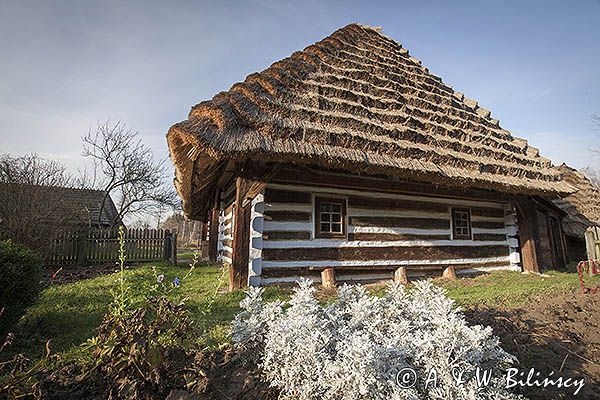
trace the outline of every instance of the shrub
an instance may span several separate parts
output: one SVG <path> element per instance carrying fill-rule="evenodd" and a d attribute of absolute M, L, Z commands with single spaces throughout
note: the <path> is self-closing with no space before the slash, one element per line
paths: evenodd
<path fill-rule="evenodd" d="M 259 363 L 265 378 L 273 386 L 279 388 L 284 399 L 454 399 L 514 399 L 521 398 L 504 390 L 501 374 L 505 368 L 514 362 L 515 358 L 503 350 L 490 327 L 468 326 L 463 316 L 441 289 L 426 281 L 416 282 L 414 290 L 406 291 L 402 285 L 392 284 L 381 298 L 370 296 L 362 286 L 344 286 L 340 288 L 338 297 L 331 305 L 323 306 L 313 296 L 314 289 L 309 281 L 301 281 L 289 303 L 264 303 L 261 296 L 263 289 L 251 288 L 241 304 L 242 310 L 233 321 L 232 338 L 237 348 Z M 469 379 L 463 384 L 457 384 L 451 371 L 456 368 L 464 372 L 464 378 L 472 377 L 477 367 L 494 372 L 488 387 L 478 388 L 475 379 Z M 414 369 L 417 382 L 412 388 L 402 388 L 397 381 L 406 375 L 398 374 L 406 368 Z M 425 385 L 433 367 L 437 375 L 436 384 Z"/>
<path fill-rule="evenodd" d="M 201 374 L 194 367 L 194 354 L 186 350 L 184 346 L 185 339 L 190 339 L 189 320 L 183 304 L 177 304 L 162 296 L 152 296 L 147 298 L 144 305 L 127 311 L 120 315 L 107 314 L 97 331 L 97 335 L 87 343 L 94 357 L 94 365 L 105 379 L 114 398 L 141 398 L 145 393 L 168 394 L 169 388 L 193 386 L 192 381 Z"/>
<path fill-rule="evenodd" d="M 143 304 L 134 304 L 131 299 L 129 287 L 125 277 L 125 263 L 126 259 L 124 231 L 120 227 L 119 234 L 120 249 L 118 265 L 120 270 L 117 276 L 117 285 L 113 293 L 113 300 L 109 312 L 104 316 L 102 324 L 97 328 L 97 335 L 88 341 L 84 346 L 92 351 L 93 361 L 83 376 L 98 380 L 98 374 L 106 387 L 108 398 L 164 398 L 172 388 L 187 389 L 195 391 L 202 391 L 206 383 L 201 365 L 201 355 L 189 350 L 188 345 L 192 338 L 191 321 L 183 300 L 176 303 L 169 297 L 190 275 L 195 268 L 198 259 L 196 255 L 188 272 L 181 280 L 178 276 L 169 285 L 165 280 L 164 275 L 159 275 L 154 267 L 155 284 L 143 297 Z"/>
<path fill-rule="evenodd" d="M 38 296 L 41 289 L 41 282 L 43 274 L 41 258 L 32 251 L 21 245 L 16 244 L 9 240 L 0 242 L 0 314 L 0 333 L 5 333 L 25 312 L 28 307 L 31 306 Z"/>

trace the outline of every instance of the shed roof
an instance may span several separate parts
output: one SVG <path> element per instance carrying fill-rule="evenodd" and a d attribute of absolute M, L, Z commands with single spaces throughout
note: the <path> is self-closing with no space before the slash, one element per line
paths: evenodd
<path fill-rule="evenodd" d="M 570 188 L 560 180 L 560 175 L 550 162 L 525 140 L 514 137 L 473 100 L 467 98 L 434 75 L 398 43 L 382 34 L 379 29 L 352 23 L 322 40 L 272 65 L 262 72 L 249 75 L 244 82 L 234 84 L 230 89 L 194 106 L 187 119 L 172 126 L 167 135 L 171 158 L 176 168 L 175 184 L 183 200 L 184 211 L 192 218 L 201 214 L 218 177 L 218 161 L 255 159 L 264 161 L 314 165 L 362 173 L 394 176 L 413 181 L 429 182 L 446 186 L 479 188 L 511 193 L 542 194 L 570 192 Z"/>
<path fill-rule="evenodd" d="M 36 185 L 8 184 L 1 184 L 8 187 L 8 190 L 18 190 L 22 191 L 21 196 L 28 196 L 41 204 L 41 208 L 52 211 L 46 216 L 52 218 L 57 216 L 60 217 L 60 223 L 66 226 L 95 227 L 101 226 L 103 227 L 122 224 L 116 207 L 110 195 L 106 199 L 104 207 L 102 207 L 106 192 L 102 190 Z"/>

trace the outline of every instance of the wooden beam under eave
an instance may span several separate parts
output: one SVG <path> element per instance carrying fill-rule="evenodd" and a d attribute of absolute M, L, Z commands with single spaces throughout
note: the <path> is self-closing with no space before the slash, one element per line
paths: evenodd
<path fill-rule="evenodd" d="M 517 220 L 520 238 L 521 253 L 524 272 L 536 273 L 540 272 L 538 257 L 538 251 L 540 238 L 539 237 L 537 210 L 535 203 L 529 198 L 519 198 L 517 202 Z"/>

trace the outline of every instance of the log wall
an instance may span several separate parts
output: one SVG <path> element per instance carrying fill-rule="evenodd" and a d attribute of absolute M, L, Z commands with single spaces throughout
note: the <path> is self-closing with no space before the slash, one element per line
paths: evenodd
<path fill-rule="evenodd" d="M 275 178 L 253 201 L 251 226 L 249 271 L 251 284 L 262 285 L 277 282 L 291 282 L 304 275 L 320 283 L 320 272 L 326 268 L 334 268 L 338 281 L 362 281 L 391 279 L 397 267 L 406 266 L 410 277 L 441 274 L 444 268 L 453 265 L 459 274 L 498 269 L 521 270 L 515 206 L 511 202 L 467 197 L 460 198 L 411 193 L 376 191 L 377 181 L 363 187 L 335 187 L 319 182 L 314 183 L 287 181 Z M 329 239 L 315 238 L 314 215 L 314 197 L 344 197 L 347 201 L 347 237 L 343 239 Z M 472 232 L 472 240 L 453 240 L 451 228 L 451 207 L 467 208 L 471 210 Z"/>
<path fill-rule="evenodd" d="M 225 190 L 222 190 L 219 220 L 218 255 L 217 261 L 231 266 L 232 260 L 233 250 L 232 246 L 233 242 L 234 211 L 236 190 L 235 182 L 231 182 Z"/>

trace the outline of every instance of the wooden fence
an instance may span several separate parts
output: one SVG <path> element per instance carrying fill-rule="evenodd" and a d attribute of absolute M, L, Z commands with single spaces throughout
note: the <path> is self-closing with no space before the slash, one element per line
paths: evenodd
<path fill-rule="evenodd" d="M 47 261 L 51 264 L 74 264 L 83 265 L 97 263 L 105 263 L 116 262 L 119 257 L 119 241 L 118 230 L 97 229 L 71 232 L 63 232 L 58 234 L 54 241 Z M 142 262 L 168 260 L 176 264 L 177 260 L 177 234 L 168 230 L 158 229 L 126 229 L 124 233 L 124 250 L 127 262 Z"/>

